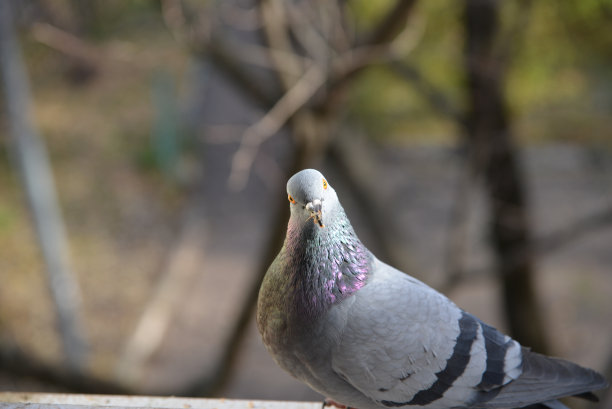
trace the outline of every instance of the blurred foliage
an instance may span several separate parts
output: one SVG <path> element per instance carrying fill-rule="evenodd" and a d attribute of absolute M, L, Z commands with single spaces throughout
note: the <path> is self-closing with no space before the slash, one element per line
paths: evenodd
<path fill-rule="evenodd" d="M 538 2 L 505 2 L 502 12 L 502 22 L 514 50 L 510 57 L 507 84 L 508 99 L 515 116 L 516 135 L 524 142 L 560 140 L 571 141 L 607 142 L 612 120 L 609 114 L 612 109 L 612 27 L 609 23 L 612 13 L 612 0 L 586 0 L 578 2 L 545 0 Z M 386 68 L 369 70 L 354 86 L 347 101 L 347 122 L 365 129 L 368 134 L 377 139 L 390 141 L 450 142 L 454 141 L 455 125 L 435 112 L 412 87 Z M 418 37 L 416 46 L 404 59 L 419 69 L 425 79 L 441 89 L 461 111 L 463 104 L 462 58 L 463 36 L 461 24 L 462 3 L 432 0 L 418 3 L 412 23 L 412 36 Z M 121 1 L 41 1 L 40 5 L 51 22 L 69 28 L 95 43 L 121 42 L 133 35 L 145 34 L 153 27 L 165 32 L 161 22 L 159 2 L 147 0 Z M 389 0 L 374 2 L 362 0 L 348 1 L 348 16 L 352 21 L 354 32 L 367 33 L 393 2 Z M 32 59 L 47 61 L 39 68 L 52 72 L 57 69 L 57 56 L 31 55 Z M 50 54 L 34 44 L 32 53 Z M 143 52 L 149 44 L 141 43 L 138 51 Z M 130 53 L 129 44 L 124 44 L 126 53 Z M 180 45 L 167 43 L 166 47 L 176 47 Z M 517 34 L 511 31 L 518 25 Z"/>
<path fill-rule="evenodd" d="M 389 8 L 394 4 L 394 1 L 390 0 L 371 1 L 365 0 L 354 0 L 346 3 L 349 7 L 350 16 L 353 20 L 355 28 L 359 29 L 359 31 L 367 31 L 373 29 L 375 23 L 381 19 Z"/>
<path fill-rule="evenodd" d="M 569 2 L 534 2 L 531 20 L 526 30 L 524 45 L 520 47 L 513 64 L 508 83 L 509 99 L 518 117 L 522 141 L 539 140 L 557 140 L 600 143 L 609 141 L 611 125 L 612 97 L 612 52 L 612 28 L 609 23 L 611 2 L 606 0 L 593 0 L 579 3 Z"/>
<path fill-rule="evenodd" d="M 89 0 L 85 1 L 75 0 L 39 0 L 31 3 L 37 14 L 41 15 L 51 23 L 68 30 L 76 32 L 90 40 L 103 41 L 110 38 L 126 35 L 133 31 L 134 27 L 139 27 L 143 25 L 150 25 L 150 16 L 159 16 L 161 2 L 149 0 L 132 0 L 128 1 L 114 0 Z"/>
<path fill-rule="evenodd" d="M 412 86 L 385 67 L 369 69 L 354 86 L 349 97 L 348 123 L 363 127 L 367 134 L 377 139 L 395 142 L 416 140 L 434 142 L 450 142 L 455 140 L 455 124 L 432 110 L 423 98 Z M 417 37 L 416 47 L 405 59 L 420 70 L 426 79 L 444 91 L 450 99 L 460 106 L 462 85 L 462 38 L 460 16 L 462 3 L 454 2 L 427 1 L 419 3 L 415 10 L 417 14 L 410 23 L 416 26 L 411 34 Z"/>
<path fill-rule="evenodd" d="M 509 103 L 514 114 L 517 135 L 522 142 L 551 141 L 571 141 L 609 144 L 612 125 L 612 27 L 609 23 L 612 16 L 612 0 L 589 0 L 584 2 L 558 1 L 534 2 L 526 11 L 520 2 L 505 2 L 502 15 L 503 35 L 509 36 L 511 51 L 506 86 Z M 453 142 L 454 125 L 449 123 L 429 106 L 426 101 L 407 84 L 386 69 L 369 70 L 355 86 L 349 98 L 348 121 L 363 127 L 375 138 L 388 141 Z M 463 104 L 462 51 L 461 2 L 432 1 L 418 3 L 416 20 L 412 24 L 423 26 L 418 44 L 405 60 L 418 68 L 425 79 L 439 88 L 461 111 Z M 369 2 L 353 2 L 359 21 L 366 20 L 368 13 L 380 13 L 379 9 Z"/>

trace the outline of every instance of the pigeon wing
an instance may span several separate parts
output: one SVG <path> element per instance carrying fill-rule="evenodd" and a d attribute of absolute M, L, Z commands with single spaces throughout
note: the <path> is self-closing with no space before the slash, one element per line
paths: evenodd
<path fill-rule="evenodd" d="M 594 371 L 561 359 L 547 357 L 530 351 L 497 330 L 459 308 L 444 296 L 419 281 L 377 261 L 375 273 L 370 283 L 357 294 L 348 314 L 347 324 L 332 358 L 332 366 L 336 373 L 373 401 L 388 407 L 418 406 L 431 408 L 466 407 L 494 409 L 521 407 L 542 402 L 549 407 L 555 407 L 557 398 L 573 395 L 588 398 L 593 396 L 590 391 L 606 387 L 607 383 L 603 376 Z"/>
<path fill-rule="evenodd" d="M 521 374 L 521 350 L 519 344 L 460 309 L 444 296 L 417 280 L 377 261 L 372 279 L 357 295 L 351 308 L 341 340 L 332 358 L 332 366 L 339 375 L 372 400 L 389 407 L 409 406 L 442 407 L 464 406 L 466 402 L 474 399 L 478 391 L 487 391 L 508 383 Z"/>

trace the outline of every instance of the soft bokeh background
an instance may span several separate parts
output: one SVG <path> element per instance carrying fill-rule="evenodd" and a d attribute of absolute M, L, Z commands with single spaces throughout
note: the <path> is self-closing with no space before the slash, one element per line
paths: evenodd
<path fill-rule="evenodd" d="M 77 325 L 64 327 L 49 286 L 51 270 L 42 256 L 40 236 L 23 173 L 24 165 L 11 107 L 18 103 L 4 76 L 0 126 L 0 390 L 44 390 L 217 396 L 300 400 L 320 397 L 278 369 L 261 345 L 254 323 L 253 302 L 262 272 L 278 250 L 287 220 L 284 185 L 293 170 L 308 166 L 321 169 L 338 192 L 359 236 L 378 256 L 448 294 L 457 304 L 533 346 L 612 374 L 612 3 L 608 0 L 502 2 L 493 0 L 429 1 L 204 1 L 12 0 L 12 22 L 30 88 L 17 90 L 31 99 L 31 115 L 24 111 L 45 145 L 65 232 L 69 278 L 81 297 L 63 297 Z M 506 208 L 496 209 L 490 188 L 496 181 L 507 188 L 514 181 L 526 198 L 512 203 L 526 219 L 509 230 L 522 232 L 505 257 L 493 227 Z M 513 271 L 515 264 L 525 267 L 529 291 L 516 290 L 498 271 Z M 520 328 L 509 324 L 509 309 L 527 305 Z M 485 164 L 498 153 L 517 167 Z M 20 56 L 3 54 L 2 71 Z M 65 347 L 71 327 L 79 348 Z M 488 172 L 501 172 L 501 179 L 490 178 Z M 612 407 L 609 397 L 599 407 Z"/>

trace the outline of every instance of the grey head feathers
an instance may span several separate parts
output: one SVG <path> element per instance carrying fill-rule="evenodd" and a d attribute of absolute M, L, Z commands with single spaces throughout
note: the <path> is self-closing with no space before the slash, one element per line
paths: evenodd
<path fill-rule="evenodd" d="M 337 201 L 338 199 L 333 189 L 327 182 L 325 178 L 319 171 L 312 169 L 306 169 L 297 173 L 290 178 L 287 183 L 287 193 L 293 196 L 295 200 L 302 204 L 308 203 L 314 199 L 331 198 L 331 194 L 333 191 L 333 198 Z"/>
<path fill-rule="evenodd" d="M 325 220 L 336 216 L 338 211 L 339 203 L 336 193 L 324 177 L 319 171 L 312 169 L 307 169 L 297 173 L 288 180 L 287 187 L 287 191 L 289 200 L 292 204 L 291 209 L 291 222 L 302 224 L 309 220 L 320 227 L 324 227 Z"/>

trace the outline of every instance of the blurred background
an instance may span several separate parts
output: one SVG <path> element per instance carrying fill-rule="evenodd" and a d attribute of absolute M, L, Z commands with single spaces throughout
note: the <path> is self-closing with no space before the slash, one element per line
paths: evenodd
<path fill-rule="evenodd" d="M 283 242 L 288 215 L 285 182 L 296 170 L 311 166 L 321 170 L 336 190 L 360 238 L 378 257 L 448 294 L 457 304 L 539 351 L 569 359 L 612 375 L 612 1 L 382 0 L 237 0 L 219 1 L 161 0 L 28 0 L 0 2 L 0 126 L 0 390 L 219 396 L 254 399 L 318 400 L 319 396 L 278 369 L 263 347 L 253 321 L 259 282 Z M 611 397 L 602 391 L 599 407 L 612 407 Z"/>

